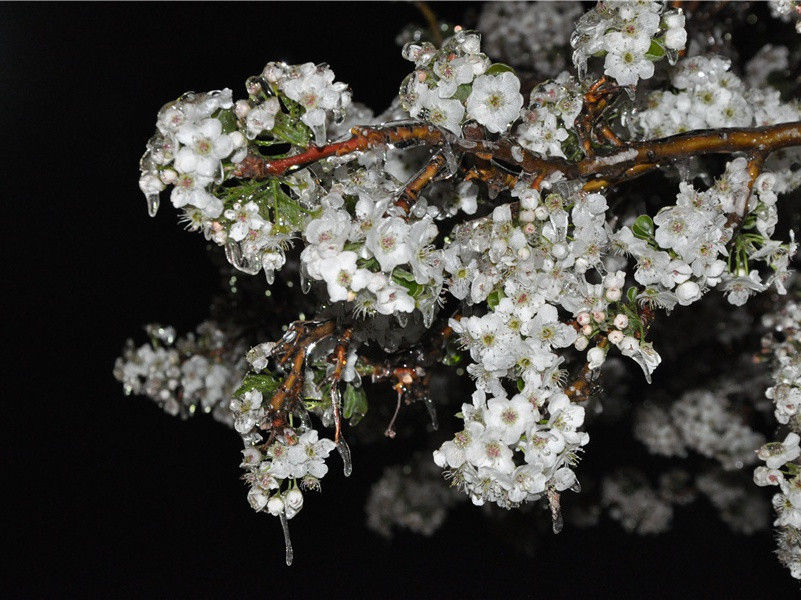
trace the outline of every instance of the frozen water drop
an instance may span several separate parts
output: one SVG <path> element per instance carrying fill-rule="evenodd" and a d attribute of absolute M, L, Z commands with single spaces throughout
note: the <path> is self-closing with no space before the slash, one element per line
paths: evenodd
<path fill-rule="evenodd" d="M 428 412 L 431 421 L 432 427 L 435 431 L 438 430 L 438 421 L 435 403 L 430 396 L 425 396 L 422 400 Z"/>
<path fill-rule="evenodd" d="M 569 489 L 573 492 L 576 493 L 580 493 L 582 489 L 581 483 L 577 478 L 575 482 Z"/>
<path fill-rule="evenodd" d="M 408 315 L 407 313 L 399 312 L 396 316 L 399 327 L 404 328 L 407 326 L 408 322 Z"/>
<path fill-rule="evenodd" d="M 283 532 L 285 544 L 285 560 L 287 566 L 291 566 L 294 556 L 289 530 L 287 518 L 285 512 L 280 512 L 279 517 Z"/>
<path fill-rule="evenodd" d="M 336 445 L 337 450 L 342 458 L 343 464 L 343 472 L 346 477 L 350 476 L 352 473 L 352 463 L 351 452 L 344 438 L 340 438 Z"/>
<path fill-rule="evenodd" d="M 157 193 L 155 194 L 147 194 L 146 196 L 148 215 L 151 217 L 155 217 L 159 208 L 160 202 L 160 197 Z"/>
<path fill-rule="evenodd" d="M 311 283 L 305 263 L 301 262 L 301 266 L 299 272 L 300 286 L 303 294 L 308 294 L 311 288 Z"/>
<path fill-rule="evenodd" d="M 312 127 L 315 139 L 315 145 L 320 146 L 325 145 L 326 141 L 326 128 L 324 123 Z"/>
<path fill-rule="evenodd" d="M 252 275 L 258 273 L 261 269 L 261 265 L 259 262 L 249 260 L 242 252 L 241 246 L 236 242 L 229 240 L 226 244 L 225 249 L 226 257 L 233 266 L 239 270 Z"/>

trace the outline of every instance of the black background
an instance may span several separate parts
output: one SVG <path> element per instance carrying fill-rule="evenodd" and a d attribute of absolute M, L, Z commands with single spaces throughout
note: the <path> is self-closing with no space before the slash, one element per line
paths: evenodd
<path fill-rule="evenodd" d="M 772 555 L 774 545 L 769 533 L 748 537 L 731 535 L 706 504 L 678 514 L 673 532 L 654 538 L 631 537 L 606 519 L 598 528 L 542 535 L 533 554 L 519 553 L 507 538 L 518 533 L 497 529 L 472 506 L 460 505 L 432 539 L 401 534 L 390 544 L 364 527 L 364 500 L 385 465 L 401 463 L 413 449 L 404 442 L 385 441 L 357 452 L 349 481 L 334 468 L 325 481 L 323 496 L 309 498 L 301 515 L 291 523 L 296 554 L 294 567 L 286 568 L 277 520 L 251 512 L 237 465 L 241 443 L 235 434 L 205 418 L 183 422 L 165 416 L 147 399 L 124 397 L 110 370 L 124 340 L 152 320 L 171 323 L 184 332 L 204 318 L 217 280 L 200 236 L 182 232 L 169 203 L 151 220 L 137 186 L 137 164 L 161 104 L 185 91 L 230 87 L 241 98 L 245 77 L 259 72 L 267 60 L 329 62 L 340 80 L 351 83 L 355 98 L 379 110 L 389 102 L 408 67 L 393 40 L 402 25 L 421 18 L 409 4 L 155 4 L 7 5 L 0 6 L 0 79 L 3 169 L 4 349 L 5 460 L 12 477 L 1 494 L 10 505 L 4 512 L 4 596 L 181 597 L 494 597 L 566 598 L 601 597 L 777 598 L 794 596 L 798 587 Z M 602 432 L 593 437 L 589 451 L 603 457 L 616 440 Z M 456 21 L 465 6 L 450 3 L 435 10 Z"/>

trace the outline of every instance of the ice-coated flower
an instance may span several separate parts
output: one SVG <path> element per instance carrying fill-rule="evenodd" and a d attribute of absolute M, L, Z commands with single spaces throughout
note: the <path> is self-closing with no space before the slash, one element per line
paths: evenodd
<path fill-rule="evenodd" d="M 649 37 L 635 37 L 625 36 L 617 32 L 605 35 L 605 42 L 608 52 L 605 59 L 604 72 L 623 86 L 635 85 L 639 79 L 648 79 L 654 75 L 654 64 L 644 56 L 651 44 Z"/>
<path fill-rule="evenodd" d="M 389 217 L 381 220 L 367 235 L 366 246 L 373 254 L 378 261 L 383 272 L 390 273 L 396 266 L 407 263 L 410 257 L 410 249 L 407 242 L 409 234 L 409 225 L 401 217 Z"/>
<path fill-rule="evenodd" d="M 523 103 L 523 97 L 520 93 L 520 80 L 512 73 L 507 71 L 496 75 L 481 75 L 474 80 L 471 93 L 467 100 L 467 115 L 486 127 L 488 131 L 495 133 L 503 133 L 511 123 L 517 119 Z"/>
<path fill-rule="evenodd" d="M 306 110 L 300 119 L 312 128 L 321 126 L 325 123 L 326 112 L 337 108 L 342 101 L 347 85 L 340 83 L 334 83 L 334 72 L 324 67 L 319 68 L 312 63 L 305 63 L 297 68 L 297 76 L 283 80 L 280 87 L 289 98 L 299 103 Z"/>
<path fill-rule="evenodd" d="M 356 253 L 349 251 L 344 251 L 320 260 L 319 271 L 326 283 L 329 299 L 333 302 L 343 301 L 349 299 L 349 293 L 353 286 L 353 279 L 357 269 L 356 263 L 357 257 Z"/>
<path fill-rule="evenodd" d="M 603 349 L 598 347 L 594 347 L 587 352 L 588 365 L 590 369 L 597 369 L 605 362 L 606 354 Z"/>
<path fill-rule="evenodd" d="M 800 436 L 794 432 L 789 432 L 783 442 L 773 442 L 766 444 L 759 449 L 757 453 L 758 457 L 766 462 L 768 469 L 778 469 L 787 463 L 796 460 L 801 454 L 801 449 L 799 445 Z"/>
<path fill-rule="evenodd" d="M 465 109 L 462 103 L 458 100 L 447 99 L 439 95 L 436 90 L 430 90 L 426 87 L 421 94 L 420 103 L 425 112 L 427 121 L 437 126 L 448 130 L 457 135 L 461 135 L 461 129 L 460 125 L 465 113 Z"/>
<path fill-rule="evenodd" d="M 324 461 L 336 445 L 332 440 L 325 438 L 318 440 L 318 432 L 312 429 L 302 434 L 295 445 L 290 446 L 287 452 L 287 459 L 292 466 L 291 471 L 292 477 L 300 478 L 308 474 L 320 479 L 327 473 L 328 468 Z"/>
<path fill-rule="evenodd" d="M 188 123 L 182 126 L 176 133 L 176 138 L 182 145 L 176 156 L 174 163 L 175 169 L 181 173 L 195 173 L 203 177 L 218 178 L 221 167 L 221 159 L 228 157 L 235 148 L 234 137 L 230 134 L 223 133 L 222 124 L 217 118 L 207 118 L 196 124 Z"/>
<path fill-rule="evenodd" d="M 254 108 L 250 109 L 245 118 L 246 132 L 248 139 L 253 139 L 265 131 L 271 131 L 275 124 L 275 117 L 280 109 L 280 104 L 277 98 L 271 97 Z"/>

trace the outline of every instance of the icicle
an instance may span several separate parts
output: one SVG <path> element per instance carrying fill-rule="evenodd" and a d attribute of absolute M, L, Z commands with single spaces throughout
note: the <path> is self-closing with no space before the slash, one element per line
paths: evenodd
<path fill-rule="evenodd" d="M 159 208 L 160 202 L 160 198 L 159 194 L 147 194 L 146 196 L 148 215 L 151 217 L 155 217 Z"/>
<path fill-rule="evenodd" d="M 432 427 L 435 431 L 438 430 L 438 421 L 435 403 L 430 396 L 424 396 L 422 400 L 429 414 L 431 421 Z"/>
<path fill-rule="evenodd" d="M 432 326 L 436 312 L 437 304 L 436 306 L 436 301 L 434 301 L 425 304 L 421 303 L 420 309 L 422 314 L 424 327 L 428 329 Z"/>
<path fill-rule="evenodd" d="M 343 472 L 346 477 L 350 476 L 352 472 L 352 465 L 351 452 L 344 438 L 340 437 L 340 440 L 337 442 L 336 447 L 343 461 Z"/>
<path fill-rule="evenodd" d="M 451 177 L 457 173 L 458 169 L 458 161 L 454 152 L 450 144 L 445 144 L 441 150 L 446 161 L 447 175 L 449 177 Z"/>
<path fill-rule="evenodd" d="M 253 275 L 257 273 L 261 270 L 261 264 L 257 262 L 258 263 L 253 264 L 243 255 L 241 247 L 237 242 L 230 240 L 225 244 L 225 251 L 227 260 L 237 269 L 249 274 Z"/>
<path fill-rule="evenodd" d="M 306 265 L 306 264 L 301 261 L 301 265 L 299 271 L 300 286 L 303 294 L 308 294 L 311 288 L 311 283 Z"/>
<path fill-rule="evenodd" d="M 325 145 L 326 141 L 326 130 L 325 123 L 321 123 L 323 124 L 311 127 L 315 138 L 315 144 L 319 146 Z"/>
<path fill-rule="evenodd" d="M 296 414 L 297 414 L 301 421 L 302 426 L 305 430 L 309 430 L 313 429 L 312 421 L 308 412 L 305 408 L 301 408 Z"/>
<path fill-rule="evenodd" d="M 581 493 L 582 487 L 580 482 L 577 478 L 575 482 L 569 489 L 573 492 L 576 493 Z"/>
<path fill-rule="evenodd" d="M 285 544 L 285 559 L 287 567 L 292 565 L 294 555 L 290 537 L 287 517 L 285 512 L 280 512 L 279 517 L 283 532 Z"/>
<path fill-rule="evenodd" d="M 550 510 L 552 518 L 552 529 L 554 534 L 557 534 L 561 532 L 564 524 L 561 512 L 560 501 L 560 494 L 553 489 L 549 489 L 547 495 L 550 507 Z"/>

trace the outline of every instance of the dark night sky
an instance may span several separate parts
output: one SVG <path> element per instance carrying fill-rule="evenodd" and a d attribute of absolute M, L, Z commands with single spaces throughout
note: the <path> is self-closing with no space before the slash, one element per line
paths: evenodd
<path fill-rule="evenodd" d="M 4 396 L 9 433 L 2 437 L 13 480 L 6 486 L 4 596 L 175 597 L 256 597 L 627 598 L 790 598 L 798 589 L 772 555 L 773 543 L 768 533 L 749 538 L 730 534 L 706 505 L 680 512 L 673 532 L 657 538 L 638 538 L 605 521 L 599 528 L 542 535 L 534 554 L 519 553 L 504 532 L 467 503 L 456 509 L 433 539 L 401 534 L 390 544 L 365 529 L 363 506 L 371 485 L 385 465 L 402 462 L 413 450 L 409 443 L 387 441 L 357 450 L 350 481 L 333 468 L 320 497 L 309 497 L 302 514 L 291 523 L 297 561 L 286 569 L 277 520 L 251 512 L 237 466 L 241 442 L 235 434 L 205 418 L 184 422 L 164 416 L 149 400 L 124 397 L 110 370 L 126 336 L 136 335 L 143 323 L 161 321 L 185 331 L 204 318 L 217 281 L 200 238 L 181 231 L 168 201 L 155 220 L 148 219 L 137 185 L 137 164 L 161 104 L 185 91 L 230 87 L 241 97 L 246 76 L 258 73 L 268 60 L 329 62 L 340 80 L 351 83 L 355 98 L 381 110 L 389 101 L 409 68 L 394 43 L 395 33 L 419 13 L 409 4 L 7 4 L 0 6 L 0 76 L 5 184 L 3 207 L 12 214 L 4 228 L 6 348 Z M 601 432 L 591 443 L 590 453 L 615 441 Z M 436 6 L 440 13 L 456 19 L 461 5 Z"/>

